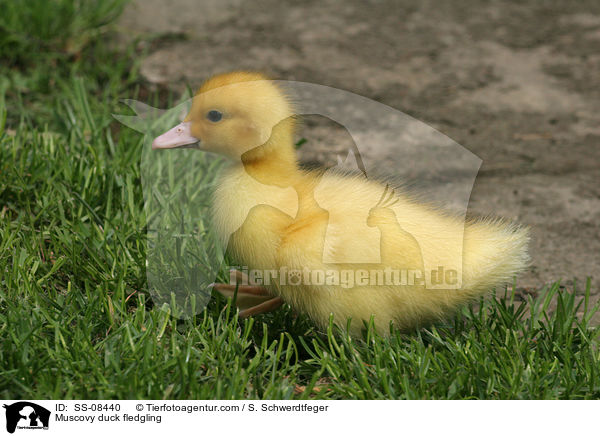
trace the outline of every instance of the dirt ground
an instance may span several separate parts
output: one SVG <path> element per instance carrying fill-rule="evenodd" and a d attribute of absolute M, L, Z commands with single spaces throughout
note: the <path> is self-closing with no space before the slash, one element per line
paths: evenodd
<path fill-rule="evenodd" d="M 241 69 L 254 69 L 267 72 L 278 78 L 316 83 L 348 90 L 386 104 L 431 125 L 484 160 L 469 203 L 471 213 L 505 216 L 532 227 L 531 268 L 519 278 L 518 286 L 535 290 L 558 279 L 570 290 L 575 279 L 581 287 L 588 276 L 597 294 L 600 277 L 600 2 L 526 2 L 469 0 L 461 2 L 412 1 L 312 1 L 300 2 L 269 0 L 250 1 L 230 0 L 136 0 L 128 7 L 119 25 L 123 37 L 157 36 L 141 66 L 144 77 L 155 86 L 183 90 L 187 83 L 194 88 L 211 74 Z M 303 135 L 313 144 L 302 158 L 306 161 L 325 160 L 328 147 L 343 135 L 343 130 L 324 119 L 310 119 L 305 123 Z"/>

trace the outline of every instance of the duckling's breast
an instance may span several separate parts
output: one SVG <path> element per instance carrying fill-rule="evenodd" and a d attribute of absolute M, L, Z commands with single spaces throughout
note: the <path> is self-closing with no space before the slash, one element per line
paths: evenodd
<path fill-rule="evenodd" d="M 235 260 L 250 268 L 270 269 L 276 266 L 277 251 L 281 241 L 281 236 L 287 227 L 291 225 L 298 209 L 298 198 L 296 192 L 293 188 L 281 188 L 260 183 L 246 173 L 243 167 L 232 167 L 225 171 L 218 180 L 214 198 L 213 221 L 217 232 Z"/>

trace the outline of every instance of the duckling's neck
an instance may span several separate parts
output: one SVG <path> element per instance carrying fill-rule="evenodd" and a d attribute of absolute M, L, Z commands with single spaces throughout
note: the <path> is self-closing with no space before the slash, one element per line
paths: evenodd
<path fill-rule="evenodd" d="M 261 183 L 268 185 L 273 185 L 281 187 L 286 187 L 295 186 L 301 177 L 301 173 L 298 164 L 293 139 L 293 126 L 290 121 L 283 121 L 273 128 L 271 136 L 266 143 L 247 152 L 241 156 L 241 163 L 248 174 Z"/>

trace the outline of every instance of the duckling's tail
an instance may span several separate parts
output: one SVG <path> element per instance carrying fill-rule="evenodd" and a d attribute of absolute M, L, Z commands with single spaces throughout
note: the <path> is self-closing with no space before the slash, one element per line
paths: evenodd
<path fill-rule="evenodd" d="M 524 227 L 508 223 L 502 220 L 491 220 L 488 219 L 469 223 L 465 226 L 463 252 L 463 289 L 471 296 L 476 296 L 497 286 L 512 280 L 514 276 L 526 268 L 530 260 L 527 250 L 529 239 L 529 230 Z"/>

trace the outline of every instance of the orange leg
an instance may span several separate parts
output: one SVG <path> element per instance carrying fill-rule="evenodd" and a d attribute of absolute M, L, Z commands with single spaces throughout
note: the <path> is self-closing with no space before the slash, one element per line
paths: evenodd
<path fill-rule="evenodd" d="M 216 283 L 211 286 L 222 295 L 227 298 L 235 299 L 236 306 L 240 309 L 239 317 L 243 318 L 269 312 L 278 309 L 283 303 L 282 297 L 276 297 L 270 294 L 266 287 L 251 285 L 233 285 L 220 283 Z"/>
<path fill-rule="evenodd" d="M 247 309 L 240 311 L 239 316 L 241 318 L 245 318 L 273 311 L 279 308 L 284 302 L 281 297 L 274 297 L 262 303 Z"/>

